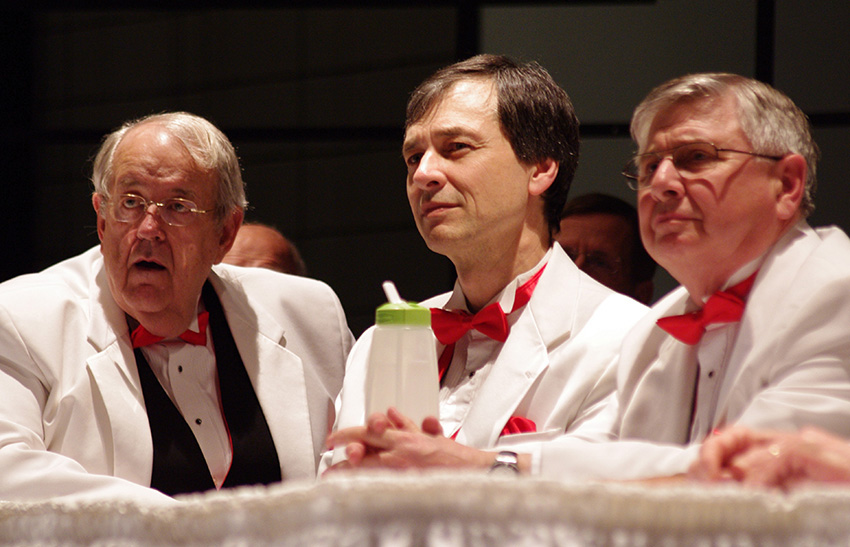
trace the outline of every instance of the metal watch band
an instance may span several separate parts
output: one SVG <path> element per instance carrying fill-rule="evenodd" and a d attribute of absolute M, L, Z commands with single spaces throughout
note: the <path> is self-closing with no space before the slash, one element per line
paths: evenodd
<path fill-rule="evenodd" d="M 490 469 L 491 473 L 495 471 L 500 471 L 504 470 L 513 472 L 515 474 L 519 474 L 520 472 L 518 465 L 518 454 L 511 451 L 500 451 L 496 457 L 493 464 Z"/>

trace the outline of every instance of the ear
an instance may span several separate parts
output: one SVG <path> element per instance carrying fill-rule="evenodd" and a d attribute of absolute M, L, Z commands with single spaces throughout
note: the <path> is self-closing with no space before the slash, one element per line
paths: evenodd
<path fill-rule="evenodd" d="M 102 214 L 101 205 L 103 205 L 103 199 L 101 195 L 97 193 L 92 193 L 92 204 L 94 208 L 97 215 L 97 230 L 98 236 L 100 241 L 102 241 L 105 228 L 105 219 Z"/>
<path fill-rule="evenodd" d="M 231 248 L 235 240 L 238 231 L 241 226 L 244 219 L 244 211 L 241 209 L 236 209 L 224 219 L 220 235 L 219 250 L 219 254 L 217 258 L 216 263 L 220 262 Z"/>
<path fill-rule="evenodd" d="M 804 193 L 808 169 L 805 158 L 798 154 L 790 154 L 777 161 L 775 168 L 781 185 L 777 191 L 777 215 L 780 220 L 787 220 L 793 218 L 798 213 Z"/>
<path fill-rule="evenodd" d="M 559 169 L 559 164 L 555 159 L 547 158 L 532 165 L 531 177 L 529 181 L 528 190 L 530 195 L 535 196 L 542 195 L 551 185 L 554 181 Z"/>

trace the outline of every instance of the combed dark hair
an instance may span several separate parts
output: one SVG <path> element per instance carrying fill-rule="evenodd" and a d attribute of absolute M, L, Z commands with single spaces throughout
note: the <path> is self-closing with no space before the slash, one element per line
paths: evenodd
<path fill-rule="evenodd" d="M 631 228 L 631 251 L 629 272 L 632 282 L 637 283 L 653 279 L 657 267 L 656 263 L 646 251 L 640 238 L 638 214 L 636 208 L 622 199 L 610 195 L 599 193 L 589 193 L 570 200 L 564 207 L 561 218 L 572 216 L 592 214 L 609 214 L 622 217 Z"/>
<path fill-rule="evenodd" d="M 500 126 L 518 159 L 524 163 L 531 164 L 550 159 L 557 161 L 559 166 L 556 179 L 543 195 L 544 203 L 544 214 L 552 234 L 558 230 L 561 214 L 578 164 L 579 148 L 579 123 L 572 104 L 566 92 L 556 83 L 548 72 L 536 62 L 520 63 L 506 56 L 482 54 L 440 69 L 422 83 L 411 93 L 406 112 L 405 129 L 418 122 L 443 98 L 453 85 L 462 80 L 480 78 L 493 80 L 497 92 L 498 115 Z"/>

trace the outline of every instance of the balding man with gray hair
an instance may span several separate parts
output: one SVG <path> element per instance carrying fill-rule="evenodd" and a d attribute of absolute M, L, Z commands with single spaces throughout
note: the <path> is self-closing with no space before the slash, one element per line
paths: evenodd
<path fill-rule="evenodd" d="M 168 501 L 171 495 L 315 476 L 319 451 L 334 417 L 333 406 L 352 339 L 336 294 L 321 282 L 255 268 L 237 268 L 219 264 L 231 246 L 243 219 L 246 198 L 235 149 L 221 131 L 201 117 L 180 112 L 155 115 L 128 123 L 106 137 L 93 165 L 93 197 L 100 246 L 36 274 L 23 276 L 0 285 L 0 466 L 0 498 L 10 500 L 89 498 L 129 498 L 138 501 Z"/>

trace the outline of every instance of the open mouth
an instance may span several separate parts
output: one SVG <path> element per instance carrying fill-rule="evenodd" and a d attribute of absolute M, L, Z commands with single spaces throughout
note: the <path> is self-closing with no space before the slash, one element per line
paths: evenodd
<path fill-rule="evenodd" d="M 155 262 L 147 261 L 140 261 L 135 264 L 135 266 L 141 269 L 147 270 L 158 271 L 165 270 L 165 267 Z"/>

